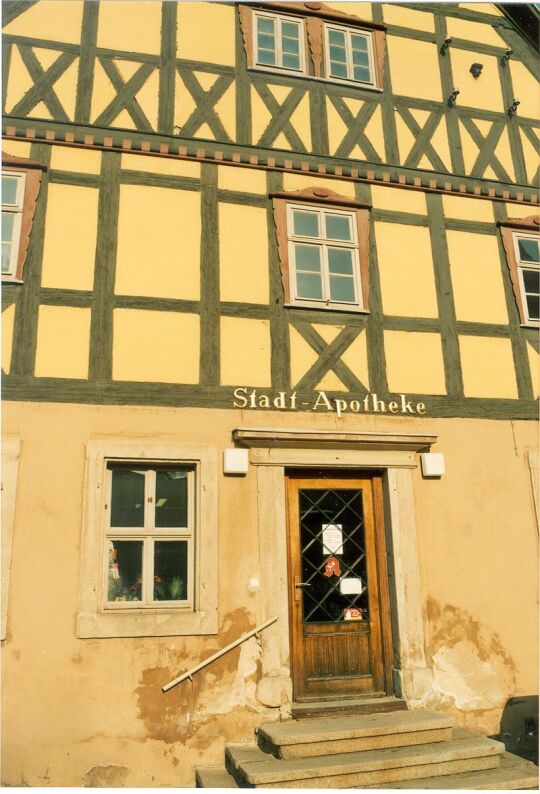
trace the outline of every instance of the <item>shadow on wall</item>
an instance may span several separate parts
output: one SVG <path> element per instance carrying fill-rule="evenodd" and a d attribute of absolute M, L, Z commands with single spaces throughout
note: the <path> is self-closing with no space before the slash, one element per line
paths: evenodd
<path fill-rule="evenodd" d="M 499 734 L 491 737 L 503 742 L 507 751 L 538 764 L 539 757 L 538 742 L 538 724 L 539 702 L 538 696 L 523 696 L 509 699 L 506 704 L 501 718 Z"/>

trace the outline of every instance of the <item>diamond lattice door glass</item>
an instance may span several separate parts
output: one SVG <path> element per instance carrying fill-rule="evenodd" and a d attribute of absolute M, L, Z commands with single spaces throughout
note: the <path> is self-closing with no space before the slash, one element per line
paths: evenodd
<path fill-rule="evenodd" d="M 302 610 L 304 623 L 319 623 L 369 620 L 368 589 L 362 492 L 355 489 L 300 489 L 299 494 L 299 509 L 303 599 Z"/>

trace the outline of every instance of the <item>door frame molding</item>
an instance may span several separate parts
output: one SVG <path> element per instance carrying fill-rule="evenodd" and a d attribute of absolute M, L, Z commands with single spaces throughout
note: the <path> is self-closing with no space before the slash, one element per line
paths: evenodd
<path fill-rule="evenodd" d="M 292 697 L 290 666 L 285 476 L 285 468 L 376 469 L 382 472 L 392 611 L 394 654 L 393 676 L 395 692 L 412 706 L 430 692 L 433 674 L 426 661 L 423 610 L 417 547 L 412 470 L 418 467 L 416 452 L 429 450 L 438 438 L 434 434 L 370 433 L 328 430 L 252 429 L 238 428 L 232 432 L 236 445 L 250 448 L 250 463 L 256 467 L 258 514 L 260 592 L 257 618 L 260 622 L 276 615 L 280 619 L 261 636 L 262 675 L 257 688 L 257 698 L 263 705 L 280 708 L 285 714 L 289 709 Z"/>

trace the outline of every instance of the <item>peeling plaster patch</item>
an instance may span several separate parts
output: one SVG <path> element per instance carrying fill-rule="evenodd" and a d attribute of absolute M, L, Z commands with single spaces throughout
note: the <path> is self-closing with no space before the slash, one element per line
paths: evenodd
<path fill-rule="evenodd" d="M 129 771 L 127 767 L 115 765 L 109 765 L 105 766 L 95 766 L 88 770 L 84 776 L 83 781 L 83 787 L 122 787 Z"/>
<path fill-rule="evenodd" d="M 255 706 L 256 698 L 255 699 L 256 683 L 254 678 L 258 670 L 258 662 L 260 655 L 260 647 L 255 638 L 251 638 L 240 646 L 236 668 L 234 675 L 230 681 L 226 683 L 223 679 L 214 681 L 209 693 L 204 697 L 204 710 L 200 711 L 201 716 L 221 714 L 226 714 L 240 706 Z"/>
<path fill-rule="evenodd" d="M 503 708 L 508 698 L 515 690 L 516 667 L 511 657 L 506 653 L 498 635 L 485 628 L 466 611 L 450 605 L 441 606 L 433 599 L 429 599 L 427 605 L 427 615 L 430 625 L 430 653 L 433 670 L 433 685 L 428 699 L 432 705 L 453 708 L 461 712 L 484 712 Z"/>

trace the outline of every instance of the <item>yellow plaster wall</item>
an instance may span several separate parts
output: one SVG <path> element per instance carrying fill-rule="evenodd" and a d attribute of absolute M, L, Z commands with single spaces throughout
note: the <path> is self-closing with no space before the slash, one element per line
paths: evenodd
<path fill-rule="evenodd" d="M 504 205 L 508 219 L 520 219 L 534 216 L 538 214 L 537 208 L 530 205 L 506 203 Z"/>
<path fill-rule="evenodd" d="M 511 344 L 510 340 L 498 338 L 469 336 L 460 336 L 459 340 L 465 397 L 504 398 L 517 399 L 518 395 Z"/>
<path fill-rule="evenodd" d="M 344 352 L 341 356 L 341 360 L 350 368 L 353 373 L 362 383 L 369 390 L 369 374 L 367 350 L 367 333 L 363 329 L 359 335 Z"/>
<path fill-rule="evenodd" d="M 291 368 L 291 386 L 296 386 L 303 376 L 318 359 L 318 355 L 315 351 L 291 324 L 289 324 L 290 370 Z"/>
<path fill-rule="evenodd" d="M 129 154 L 123 153 L 121 156 L 121 169 L 163 174 L 171 176 L 194 178 L 200 179 L 200 163 L 166 157 L 161 157 L 138 154 Z"/>
<path fill-rule="evenodd" d="M 97 46 L 110 49 L 159 55 L 160 51 L 161 31 L 161 3 L 144 0 L 118 2 L 114 0 L 101 0 L 100 5 L 97 41 Z"/>
<path fill-rule="evenodd" d="M 364 20 L 372 20 L 372 2 L 361 2 L 332 2 L 326 3 L 327 6 L 334 9 L 350 15 L 356 16 Z"/>
<path fill-rule="evenodd" d="M 20 55 L 18 48 L 13 47 L 10 64 L 5 100 L 6 113 L 10 114 L 14 107 L 33 86 L 33 81 Z M 36 108 L 32 111 L 36 116 Z"/>
<path fill-rule="evenodd" d="M 36 37 L 46 40 L 76 44 L 80 41 L 83 7 L 83 2 L 78 0 L 62 0 L 61 4 L 54 0 L 40 0 L 11 22 L 3 27 L 3 32 L 12 35 Z M 57 52 L 57 58 L 61 54 Z"/>
<path fill-rule="evenodd" d="M 15 310 L 15 303 L 2 310 L 1 325 L 1 365 L 2 371 L 8 374 L 10 371 L 12 351 Z"/>
<path fill-rule="evenodd" d="M 120 189 L 120 200 L 115 292 L 121 294 L 198 300 L 200 291 L 200 194 L 193 191 L 131 185 L 122 185 Z"/>
<path fill-rule="evenodd" d="M 521 102 L 517 113 L 537 120 L 540 115 L 540 91 L 538 82 L 525 65 L 516 59 L 512 58 L 509 63 L 510 70 L 514 95 Z"/>
<path fill-rule="evenodd" d="M 443 195 L 442 199 L 444 214 L 446 218 L 458 219 L 494 223 L 494 218 L 491 201 L 458 196 Z"/>
<path fill-rule="evenodd" d="M 430 32 L 434 32 L 434 18 L 432 13 L 409 9 L 385 3 L 382 4 L 384 21 L 386 24 L 397 25 L 423 31 Z"/>
<path fill-rule="evenodd" d="M 438 52 L 435 44 L 389 35 L 387 41 L 392 87 L 395 94 L 411 97 L 441 101 L 442 93 L 438 60 Z"/>
<path fill-rule="evenodd" d="M 377 185 L 371 185 L 371 198 L 374 209 L 380 209 L 412 213 L 423 215 L 427 213 L 425 194 L 421 191 L 388 187 L 384 187 Z"/>
<path fill-rule="evenodd" d="M 93 285 L 97 227 L 98 197 L 98 189 L 70 185 L 50 184 L 48 190 L 42 269 L 42 286 L 68 289 L 91 290 Z"/>
<path fill-rule="evenodd" d="M 285 173 L 283 176 L 283 187 L 284 191 L 291 191 L 300 190 L 307 188 L 323 187 L 341 195 L 353 198 L 355 197 L 355 182 L 321 177 L 317 175 L 310 176 L 299 173 Z"/>
<path fill-rule="evenodd" d="M 113 380 L 190 384 L 197 383 L 199 379 L 199 319 L 197 315 L 176 312 L 115 309 L 113 315 L 114 324 L 113 347 Z"/>
<path fill-rule="evenodd" d="M 91 318 L 91 309 L 43 305 L 39 307 L 35 372 L 35 377 L 50 377 L 84 379 L 88 378 L 90 322 Z"/>
<path fill-rule="evenodd" d="M 177 53 L 178 58 L 231 66 L 235 66 L 235 8 L 216 3 L 204 2 L 178 2 Z M 219 35 L 209 35 L 209 31 L 219 31 Z"/>
<path fill-rule="evenodd" d="M 219 247 L 220 269 L 220 296 L 222 301 L 236 301 L 267 304 L 269 299 L 268 234 L 266 209 L 262 208 L 228 204 L 221 202 L 219 206 Z"/>
<path fill-rule="evenodd" d="M 456 231 L 447 231 L 447 240 L 454 300 L 457 319 L 462 321 L 508 324 L 508 320 L 497 238 L 495 236 Z"/>
<path fill-rule="evenodd" d="M 498 67 L 498 61 L 496 57 L 460 49 L 456 47 L 450 47 L 450 53 L 454 83 L 460 92 L 457 101 L 458 105 L 495 111 L 500 113 L 505 110 L 502 95 Z M 479 62 L 483 64 L 483 69 L 479 78 L 475 79 L 470 72 L 470 67 L 473 62 Z M 482 25 L 476 27 L 487 27 Z"/>
<path fill-rule="evenodd" d="M 31 156 L 31 143 L 24 141 L 15 141 L 4 139 L 2 143 L 2 147 L 3 151 L 18 157 L 21 157 L 29 159 Z"/>
<path fill-rule="evenodd" d="M 504 40 L 498 35 L 493 27 L 489 24 L 461 19 L 450 16 L 446 17 L 448 35 L 453 38 L 460 39 L 501 47 L 505 46 Z"/>
<path fill-rule="evenodd" d="M 377 258 L 380 277 L 383 312 L 388 315 L 395 315 L 417 317 L 438 317 L 438 312 L 430 237 L 428 228 L 391 223 L 375 222 L 374 226 L 377 249 Z"/>
<path fill-rule="evenodd" d="M 221 332 L 221 384 L 235 386 L 256 386 L 267 387 L 271 385 L 271 363 L 270 354 L 271 350 L 270 329 L 269 321 L 262 320 L 228 317 L 222 317 L 220 326 Z"/>
<path fill-rule="evenodd" d="M 392 331 L 384 331 L 384 343 L 389 391 L 398 393 L 441 394 L 446 394 L 442 347 L 440 334 L 431 333 Z"/>
<path fill-rule="evenodd" d="M 218 186 L 220 189 L 261 194 L 267 194 L 266 175 L 266 171 L 251 168 L 227 166 L 218 166 Z"/>
<path fill-rule="evenodd" d="M 80 148 L 64 146 L 52 146 L 50 168 L 64 171 L 80 173 L 99 174 L 101 166 L 101 152 L 85 148 Z"/>

